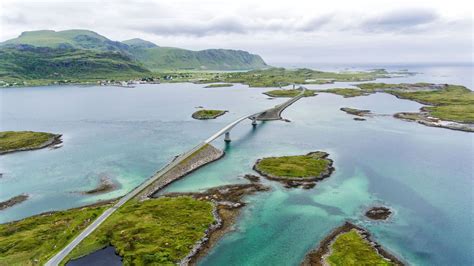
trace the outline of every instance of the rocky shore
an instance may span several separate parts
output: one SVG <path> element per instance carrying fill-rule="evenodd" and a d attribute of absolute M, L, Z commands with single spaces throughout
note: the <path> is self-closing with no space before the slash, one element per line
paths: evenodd
<path fill-rule="evenodd" d="M 29 196 L 30 195 L 24 194 L 20 194 L 0 203 L 0 210 L 3 210 L 9 208 L 13 206 L 21 203 L 27 200 Z"/>
<path fill-rule="evenodd" d="M 333 166 L 333 160 L 328 158 L 329 154 L 325 152 L 319 151 L 314 152 L 310 152 L 305 156 L 312 156 L 318 159 L 322 159 L 327 161 L 327 167 L 316 176 L 303 177 L 305 178 L 298 177 L 278 176 L 260 169 L 258 166 L 261 161 L 267 158 L 258 159 L 254 165 L 253 168 L 256 172 L 270 180 L 278 181 L 283 184 L 287 188 L 294 188 L 301 187 L 305 189 L 310 189 L 314 187 L 318 181 L 322 180 L 330 176 L 335 170 Z"/>
<path fill-rule="evenodd" d="M 421 108 L 419 113 L 411 112 L 402 112 L 394 114 L 394 117 L 405 121 L 416 122 L 423 125 L 433 127 L 438 127 L 443 128 L 460 131 L 470 132 L 474 132 L 474 124 L 466 123 L 462 123 L 451 121 L 446 121 L 435 118 L 430 116 L 429 113 L 425 109 Z"/>
<path fill-rule="evenodd" d="M 96 188 L 86 191 L 81 192 L 82 194 L 91 195 L 99 194 L 109 192 L 114 190 L 118 188 L 117 184 L 114 183 L 110 177 L 104 175 L 100 177 L 100 180 L 98 185 Z"/>
<path fill-rule="evenodd" d="M 335 229 L 319 243 L 319 245 L 316 249 L 309 252 L 305 257 L 301 265 L 304 266 L 323 266 L 328 265 L 326 258 L 332 253 L 331 247 L 336 238 L 342 234 L 347 233 L 354 229 L 358 234 L 374 248 L 376 252 L 386 260 L 390 262 L 395 265 L 405 265 L 398 258 L 388 252 L 384 249 L 377 243 L 371 239 L 370 233 L 364 229 L 349 222 L 345 222 L 345 224 Z"/>
<path fill-rule="evenodd" d="M 257 182 L 253 182 L 250 184 L 226 185 L 210 189 L 202 193 L 172 193 L 164 195 L 166 197 L 191 196 L 200 200 L 212 201 L 214 204 L 213 214 L 215 218 L 215 222 L 211 227 L 206 230 L 204 237 L 195 244 L 190 252 L 178 265 L 196 265 L 199 260 L 204 257 L 223 235 L 229 231 L 235 223 L 236 219 L 240 213 L 241 209 L 246 204 L 242 200 L 243 197 L 257 192 L 268 191 L 269 188 Z"/>

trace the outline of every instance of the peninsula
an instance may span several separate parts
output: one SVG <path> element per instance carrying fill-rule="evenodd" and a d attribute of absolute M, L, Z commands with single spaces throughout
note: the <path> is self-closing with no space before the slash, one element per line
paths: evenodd
<path fill-rule="evenodd" d="M 301 265 L 304 266 L 342 265 L 352 265 L 355 263 L 358 265 L 404 265 L 400 260 L 385 250 L 378 244 L 371 239 L 369 232 L 364 229 L 349 222 L 348 222 L 332 231 L 327 237 L 322 240 L 316 249 L 307 254 Z"/>
<path fill-rule="evenodd" d="M 62 143 L 61 136 L 63 136 L 59 134 L 47 133 L 43 132 L 23 131 L 4 131 L 0 133 L 0 155 L 15 152 L 33 150 L 40 149 L 48 147 L 57 145 Z"/>

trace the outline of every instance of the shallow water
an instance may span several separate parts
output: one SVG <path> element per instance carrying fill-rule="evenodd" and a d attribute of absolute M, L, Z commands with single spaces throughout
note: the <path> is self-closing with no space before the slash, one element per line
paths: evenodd
<path fill-rule="evenodd" d="M 265 122 L 252 129 L 250 122 L 239 125 L 230 133 L 233 140 L 228 146 L 220 139 L 213 144 L 227 152 L 224 158 L 197 171 L 168 187 L 165 191 L 197 191 L 219 185 L 244 182 L 243 175 L 251 172 L 254 161 L 264 156 L 302 154 L 317 150 L 327 151 L 335 163 L 336 172 L 311 190 L 285 189 L 278 183 L 263 181 L 272 187 L 271 191 L 247 197 L 248 204 L 232 232 L 225 236 L 203 261 L 201 265 L 297 265 L 311 248 L 330 231 L 346 220 L 350 220 L 368 229 L 379 243 L 407 262 L 418 265 L 473 265 L 473 231 L 473 134 L 429 127 L 392 118 L 391 114 L 402 111 L 417 111 L 422 105 L 379 93 L 370 96 L 346 99 L 336 95 L 324 94 L 298 101 L 282 114 L 293 122 Z M 61 149 L 18 153 L 1 156 L 0 201 L 21 193 L 31 194 L 28 201 L 1 212 L 0 222 L 7 222 L 49 210 L 64 209 L 122 195 L 140 183 L 178 154 L 192 147 L 231 121 L 243 115 L 272 106 L 285 99 L 268 100 L 261 92 L 268 90 L 239 85 L 229 88 L 207 88 L 194 84 L 164 84 L 160 85 L 140 85 L 135 88 L 67 86 L 7 89 L 0 90 L 1 108 L 1 130 L 32 130 L 64 133 L 64 145 Z M 94 188 L 102 174 L 109 176 L 121 185 L 120 189 L 100 196 L 85 196 L 77 192 Z M 392 207 L 395 213 L 388 222 L 372 222 L 363 217 L 363 211 L 376 203 Z M 225 109 L 231 112 L 215 120 L 197 122 L 189 116 L 199 106 Z M 340 111 L 340 106 L 368 109 L 383 116 L 375 116 L 362 122 L 354 121 L 352 116 Z M 389 82 L 411 82 L 412 78 L 398 79 Z M 423 81 L 430 82 L 429 76 Z"/>

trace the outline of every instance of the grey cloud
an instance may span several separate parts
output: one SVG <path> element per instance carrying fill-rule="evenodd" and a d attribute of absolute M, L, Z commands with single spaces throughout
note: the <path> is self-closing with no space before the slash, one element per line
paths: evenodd
<path fill-rule="evenodd" d="M 149 23 L 145 26 L 133 26 L 130 28 L 135 29 L 142 30 L 145 32 L 154 34 L 159 35 L 180 35 L 201 36 L 217 34 L 228 33 L 245 33 L 246 31 L 245 26 L 241 24 L 238 20 L 230 18 L 223 19 L 216 19 L 209 21 L 186 21 L 164 20 L 160 21 L 160 23 Z"/>
<path fill-rule="evenodd" d="M 12 15 L 10 14 L 2 14 L 0 18 L 0 21 L 2 21 L 2 23 L 10 24 L 14 25 L 18 25 L 27 24 L 28 22 L 25 16 L 21 14 Z"/>
<path fill-rule="evenodd" d="M 377 17 L 371 18 L 367 20 L 361 24 L 361 29 L 372 32 L 385 32 L 389 31 L 408 32 L 413 32 L 418 30 L 430 23 L 437 21 L 440 17 L 437 13 L 431 10 L 423 9 L 407 9 L 403 10 L 399 10 L 390 12 Z"/>
<path fill-rule="evenodd" d="M 158 23 L 155 22 L 137 23 L 129 28 L 139 30 L 158 35 L 177 35 L 202 36 L 222 34 L 239 34 L 265 32 L 313 32 L 318 30 L 325 25 L 329 23 L 333 18 L 329 15 L 325 15 L 304 20 L 300 18 L 276 19 L 272 20 L 250 19 L 245 20 L 237 17 L 219 18 L 207 21 L 185 20 L 162 20 Z"/>

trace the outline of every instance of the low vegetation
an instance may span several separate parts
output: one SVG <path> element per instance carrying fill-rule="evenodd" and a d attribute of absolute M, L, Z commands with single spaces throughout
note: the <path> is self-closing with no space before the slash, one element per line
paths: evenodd
<path fill-rule="evenodd" d="M 302 90 L 298 89 L 285 89 L 287 90 L 281 89 L 283 90 L 275 90 L 264 92 L 264 94 L 269 96 L 272 97 L 294 97 L 300 94 Z M 317 95 L 314 90 L 306 90 L 303 96 L 305 97 L 309 97 Z"/>
<path fill-rule="evenodd" d="M 189 253 L 193 245 L 205 235 L 205 231 L 215 221 L 212 213 L 213 207 L 211 202 L 198 200 L 188 196 L 164 197 L 139 202 L 131 201 L 118 210 L 95 231 L 75 248 L 68 259 L 80 257 L 112 244 L 123 259 L 124 265 L 175 265 Z"/>
<path fill-rule="evenodd" d="M 216 83 L 214 84 L 210 84 L 204 87 L 207 88 L 212 88 L 227 87 L 231 87 L 234 85 L 231 83 Z"/>
<path fill-rule="evenodd" d="M 328 154 L 323 152 L 315 152 L 304 155 L 289 156 L 277 157 L 269 157 L 258 160 L 254 167 L 254 169 L 263 175 L 278 178 L 295 179 L 313 179 L 327 173 L 332 164 L 331 160 L 327 159 Z"/>
<path fill-rule="evenodd" d="M 31 149 L 35 149 L 40 148 L 47 143 L 57 136 L 57 135 L 50 133 L 41 132 L 23 131 L 4 131 L 0 133 L 0 154 L 5 153 L 10 151 Z"/>
<path fill-rule="evenodd" d="M 195 119 L 201 120 L 214 119 L 225 114 L 227 112 L 223 110 L 211 110 L 203 109 L 205 110 L 200 110 L 193 113 L 192 116 Z"/>
<path fill-rule="evenodd" d="M 362 237 L 356 229 L 353 229 L 348 232 L 343 233 L 337 236 L 331 247 L 331 253 L 325 260 L 331 265 L 394 265 L 393 263 L 383 258 L 371 244 Z"/>
<path fill-rule="evenodd" d="M 212 82 L 226 82 L 247 84 L 252 87 L 280 87 L 292 84 L 317 84 L 338 81 L 367 81 L 382 77 L 386 77 L 388 73 L 384 70 L 377 70 L 366 72 L 326 72 L 308 69 L 298 69 L 270 68 L 270 69 L 247 71 L 249 72 L 243 72 L 225 73 L 216 77 Z"/>
<path fill-rule="evenodd" d="M 363 91 L 365 90 L 346 88 L 332 88 L 334 89 L 320 90 L 316 91 L 318 92 L 322 92 L 331 93 L 343 96 L 345 98 L 353 97 L 364 96 L 369 95 L 370 93 Z"/>
<path fill-rule="evenodd" d="M 55 254 L 84 229 L 110 205 L 103 205 L 101 206 L 93 206 L 42 214 L 34 216 L 18 221 L 4 224 L 0 224 L 0 265 L 42 265 Z"/>

